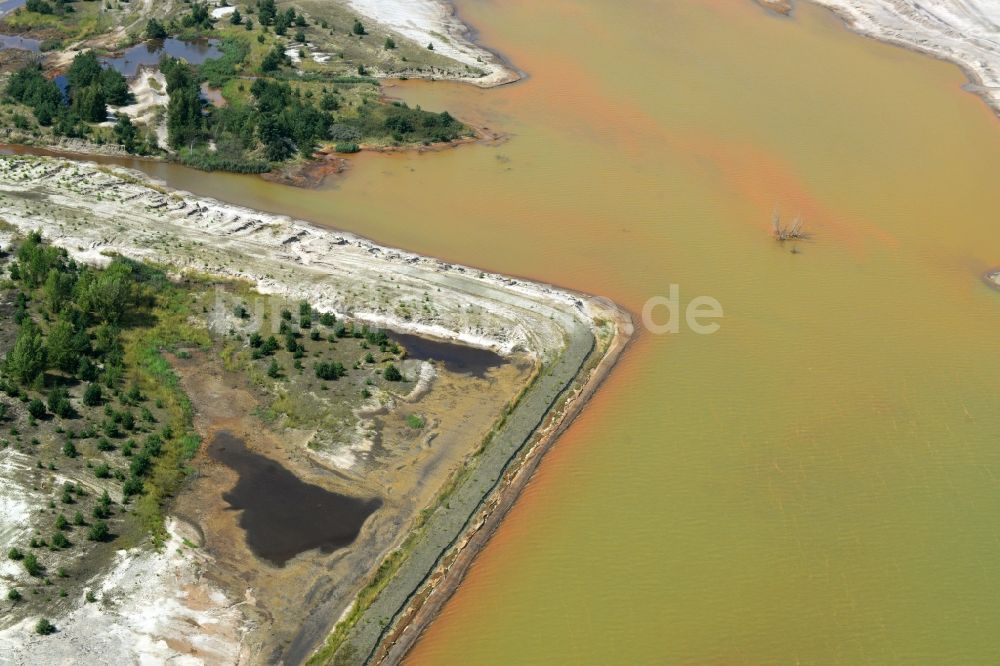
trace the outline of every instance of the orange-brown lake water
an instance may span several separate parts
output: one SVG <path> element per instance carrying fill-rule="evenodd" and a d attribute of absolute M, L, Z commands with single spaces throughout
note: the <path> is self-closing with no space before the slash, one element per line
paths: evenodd
<path fill-rule="evenodd" d="M 775 18 L 748 1 L 461 0 L 460 13 L 531 78 L 519 84 L 489 91 L 442 83 L 402 82 L 388 92 L 510 134 L 500 146 L 472 145 L 434 154 L 358 155 L 348 175 L 320 191 L 301 191 L 245 177 L 203 174 L 172 166 L 145 167 L 175 186 L 357 232 L 388 244 L 611 297 L 635 312 L 677 283 L 683 304 L 700 294 L 717 298 L 726 314 L 716 335 L 641 335 L 611 379 L 553 452 L 451 602 L 411 655 L 410 664 L 987 664 L 1000 663 L 1000 297 L 980 277 L 1000 262 L 1000 123 L 979 99 L 960 89 L 965 80 L 957 67 L 850 34 L 831 14 L 800 2 L 794 19 Z M 776 206 L 788 217 L 803 214 L 812 237 L 796 255 L 770 238 L 770 220 Z"/>

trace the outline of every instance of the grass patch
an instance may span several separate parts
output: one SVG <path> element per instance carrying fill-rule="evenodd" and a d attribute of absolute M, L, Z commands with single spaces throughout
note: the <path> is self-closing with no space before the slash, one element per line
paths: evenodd
<path fill-rule="evenodd" d="M 148 397 L 164 408 L 171 436 L 164 441 L 163 454 L 154 460 L 152 471 L 144 484 L 144 492 L 135 503 L 135 512 L 144 530 L 148 531 L 157 547 L 163 544 L 167 536 L 164 524 L 164 505 L 178 490 L 188 471 L 187 463 L 198 450 L 200 439 L 193 431 L 193 408 L 179 381 L 162 352 L 180 346 L 209 347 L 210 341 L 206 330 L 192 326 L 190 322 L 190 293 L 171 285 L 160 289 L 152 312 L 155 324 L 150 327 L 129 330 L 124 337 L 126 366 L 131 369 L 132 379 Z"/>

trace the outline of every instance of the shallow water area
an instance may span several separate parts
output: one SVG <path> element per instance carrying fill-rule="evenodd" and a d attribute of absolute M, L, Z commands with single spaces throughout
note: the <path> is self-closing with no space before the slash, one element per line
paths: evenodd
<path fill-rule="evenodd" d="M 186 41 L 173 38 L 168 38 L 161 40 L 152 40 L 135 45 L 124 51 L 120 56 L 102 59 L 104 63 L 122 74 L 127 78 L 133 78 L 141 67 L 157 66 L 164 55 L 180 59 L 194 65 L 200 64 L 207 60 L 221 57 L 222 53 L 218 48 L 219 41 L 214 39 L 204 40 Z"/>
<path fill-rule="evenodd" d="M 0 2 L 0 16 L 8 13 L 25 5 L 27 0 L 5 0 L 2 2 Z"/>
<path fill-rule="evenodd" d="M 0 34 L 0 50 L 17 49 L 33 52 L 39 52 L 41 48 L 41 41 L 39 40 L 13 35 Z"/>
<path fill-rule="evenodd" d="M 245 531 L 248 545 L 257 556 L 280 567 L 300 553 L 317 548 L 326 554 L 351 544 L 359 533 L 364 522 L 382 503 L 377 499 L 359 499 L 331 492 L 315 485 L 304 482 L 278 462 L 250 450 L 241 439 L 226 431 L 221 431 L 214 436 L 207 449 L 211 458 L 232 468 L 239 476 L 235 487 L 223 495 L 234 511 L 242 511 L 239 524 Z"/>
<path fill-rule="evenodd" d="M 391 333 L 389 337 L 406 349 L 407 358 L 441 363 L 448 371 L 463 374 L 468 374 L 481 378 L 485 377 L 489 370 L 498 367 L 506 362 L 504 358 L 493 351 L 426 337 L 400 333 Z"/>

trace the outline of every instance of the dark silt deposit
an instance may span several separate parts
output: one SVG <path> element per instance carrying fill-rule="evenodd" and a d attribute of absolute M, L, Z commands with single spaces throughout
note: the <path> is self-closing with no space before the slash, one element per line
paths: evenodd
<path fill-rule="evenodd" d="M 334 493 L 315 485 L 304 482 L 276 461 L 249 450 L 242 439 L 224 431 L 216 434 L 208 448 L 209 456 L 238 472 L 239 479 L 235 487 L 223 496 L 234 510 L 242 512 L 239 523 L 245 532 L 248 545 L 257 556 L 280 567 L 300 553 L 317 548 L 327 554 L 354 542 L 367 518 L 382 505 L 379 499 L 361 499 Z"/>
<path fill-rule="evenodd" d="M 436 340 L 409 334 L 394 333 L 389 337 L 406 349 L 408 358 L 424 361 L 434 361 L 441 364 L 450 372 L 467 374 L 482 378 L 488 370 L 498 367 L 506 362 L 504 358 L 493 351 L 445 341 Z"/>

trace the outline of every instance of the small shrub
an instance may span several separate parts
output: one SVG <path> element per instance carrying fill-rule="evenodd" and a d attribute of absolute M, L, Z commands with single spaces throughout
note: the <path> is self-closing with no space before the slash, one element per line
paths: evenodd
<path fill-rule="evenodd" d="M 87 406 L 99 406 L 103 401 L 103 393 L 100 384 L 91 383 L 87 387 L 83 395 L 82 402 Z"/>
<path fill-rule="evenodd" d="M 34 577 L 40 577 L 44 569 L 38 561 L 36 556 L 32 553 L 29 553 L 23 557 L 23 565 L 27 573 Z"/>
<path fill-rule="evenodd" d="M 46 415 L 46 408 L 44 403 L 36 398 L 30 401 L 28 405 L 28 411 L 31 416 L 36 419 L 41 418 Z"/>
<path fill-rule="evenodd" d="M 98 520 L 93 524 L 88 532 L 88 540 L 101 542 L 108 539 L 110 535 L 110 531 L 106 522 L 102 520 Z"/>
<path fill-rule="evenodd" d="M 401 372 L 394 364 L 390 363 L 383 372 L 383 375 L 386 380 L 392 382 L 397 382 L 402 381 L 403 377 Z"/>

